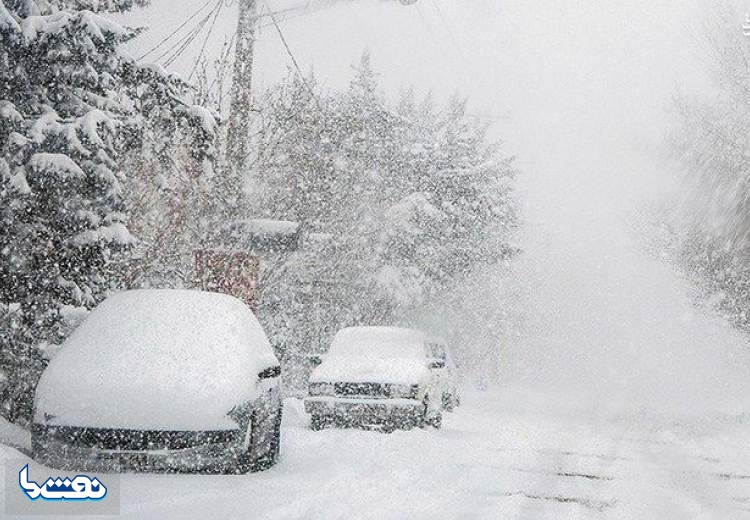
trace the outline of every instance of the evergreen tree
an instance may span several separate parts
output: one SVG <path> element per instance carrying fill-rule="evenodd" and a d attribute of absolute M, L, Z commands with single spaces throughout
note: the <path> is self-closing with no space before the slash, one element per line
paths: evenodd
<path fill-rule="evenodd" d="M 114 284 L 113 260 L 136 241 L 126 225 L 128 219 L 125 190 L 128 182 L 124 160 L 129 152 L 144 149 L 144 141 L 166 138 L 176 133 L 188 133 L 196 139 L 193 155 L 199 161 L 212 155 L 213 119 L 207 111 L 183 102 L 184 83 L 156 67 L 140 65 L 122 52 L 120 45 L 138 33 L 109 21 L 102 13 L 128 10 L 137 0 L 0 0 L 0 318 L 9 326 L 0 328 L 0 369 L 6 372 L 5 413 L 13 418 L 29 415 L 31 393 L 44 359 L 44 344 L 58 344 L 70 330 L 70 318 L 99 301 Z"/>
<path fill-rule="evenodd" d="M 338 327 L 359 324 L 406 324 L 426 306 L 454 288 L 479 265 L 510 256 L 508 241 L 516 222 L 510 182 L 514 173 L 510 158 L 503 157 L 499 146 L 487 140 L 487 129 L 466 117 L 466 101 L 455 96 L 444 110 L 437 110 L 430 96 L 418 103 L 407 90 L 394 108 L 380 92 L 377 76 L 366 53 L 355 68 L 354 76 L 345 92 L 320 93 L 314 82 L 293 75 L 268 93 L 262 103 L 265 121 L 261 148 L 267 151 L 258 164 L 263 184 L 256 212 L 270 218 L 301 221 L 310 239 L 299 252 L 272 260 L 264 276 L 260 315 L 281 353 L 290 352 L 291 366 L 299 365 L 309 350 L 322 350 Z M 327 322 L 327 330 L 320 332 L 312 322 Z"/>

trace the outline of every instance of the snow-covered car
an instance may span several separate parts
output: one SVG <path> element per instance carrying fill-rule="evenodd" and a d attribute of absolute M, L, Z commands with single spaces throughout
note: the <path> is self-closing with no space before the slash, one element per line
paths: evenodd
<path fill-rule="evenodd" d="M 280 367 L 264 332 L 251 310 L 238 299 L 223 294 L 184 290 L 140 290 L 118 293 L 104 300 L 72 334 L 43 373 L 36 392 L 32 439 L 32 457 L 49 466 L 66 469 L 101 471 L 183 471 L 241 473 L 273 466 L 278 456 L 282 407 L 280 392 Z"/>
<path fill-rule="evenodd" d="M 318 430 L 329 424 L 344 425 L 377 425 L 387 431 L 430 424 L 439 428 L 442 421 L 441 407 L 444 394 L 451 391 L 436 369 L 439 364 L 433 359 L 428 337 L 420 331 L 394 327 L 350 327 L 337 333 L 328 352 L 319 366 L 312 371 L 304 410 L 311 415 L 311 429 Z"/>

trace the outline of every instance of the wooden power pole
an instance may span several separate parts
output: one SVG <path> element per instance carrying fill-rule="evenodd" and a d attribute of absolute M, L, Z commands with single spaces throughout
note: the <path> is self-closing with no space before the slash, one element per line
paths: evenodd
<path fill-rule="evenodd" d="M 235 49 L 235 57 L 233 81 L 231 91 L 230 110 L 227 127 L 227 167 L 235 175 L 241 175 L 244 171 L 244 167 L 249 149 L 250 123 L 252 106 L 252 83 L 257 0 L 240 0 Z"/>
<path fill-rule="evenodd" d="M 231 92 L 230 109 L 227 126 L 227 172 L 233 176 L 232 182 L 238 182 L 245 171 L 246 160 L 249 152 L 249 145 L 252 104 L 252 81 L 257 14 L 257 6 L 258 0 L 239 0 L 239 12 L 235 48 L 235 59 L 233 81 Z M 401 4 L 408 5 L 414 4 L 418 0 L 400 0 Z"/>

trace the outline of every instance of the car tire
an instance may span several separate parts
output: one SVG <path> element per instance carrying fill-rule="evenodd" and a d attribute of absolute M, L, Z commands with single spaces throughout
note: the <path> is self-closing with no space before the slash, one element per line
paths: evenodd
<path fill-rule="evenodd" d="M 324 416 L 316 414 L 312 414 L 310 420 L 310 429 L 314 431 L 319 431 L 325 428 L 328 424 L 328 420 Z"/>
<path fill-rule="evenodd" d="M 424 410 L 419 420 L 419 427 L 424 428 L 427 426 L 431 426 L 436 429 L 440 429 L 442 425 L 442 414 L 439 410 L 435 410 L 431 416 L 430 411 L 430 401 L 428 397 L 425 397 L 424 402 Z"/>
<path fill-rule="evenodd" d="M 281 406 L 278 411 L 275 427 L 275 434 L 273 448 L 273 457 L 274 463 L 277 462 L 280 454 L 281 438 L 281 430 L 283 415 L 283 409 Z"/>
<path fill-rule="evenodd" d="M 442 408 L 446 411 L 450 412 L 454 410 L 455 399 L 452 394 L 444 393 L 442 396 Z"/>
<path fill-rule="evenodd" d="M 433 428 L 437 429 L 441 429 L 442 425 L 442 418 L 443 418 L 442 414 L 438 411 L 434 416 L 430 418 L 429 423 Z"/>
<path fill-rule="evenodd" d="M 393 421 L 387 420 L 381 426 L 380 430 L 381 432 L 389 434 L 394 432 L 397 428 L 396 424 Z"/>
<path fill-rule="evenodd" d="M 249 446 L 247 451 L 239 457 L 237 463 L 230 473 L 243 474 L 250 472 L 262 471 L 270 468 L 277 462 L 280 449 L 280 436 L 282 413 L 281 407 L 279 408 L 274 423 L 273 437 L 271 443 L 271 448 L 265 453 L 257 454 L 253 452 L 253 445 Z M 255 421 L 252 418 L 247 427 L 251 428 Z"/>

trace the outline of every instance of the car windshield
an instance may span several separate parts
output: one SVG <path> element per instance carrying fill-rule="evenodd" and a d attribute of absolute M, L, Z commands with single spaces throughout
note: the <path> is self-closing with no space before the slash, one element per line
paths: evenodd
<path fill-rule="evenodd" d="M 419 333 L 405 329 L 381 328 L 363 328 L 361 329 L 345 329 L 337 334 L 329 352 L 329 356 L 334 357 L 363 358 L 371 358 L 420 359 L 425 359 L 425 351 L 424 342 Z"/>

